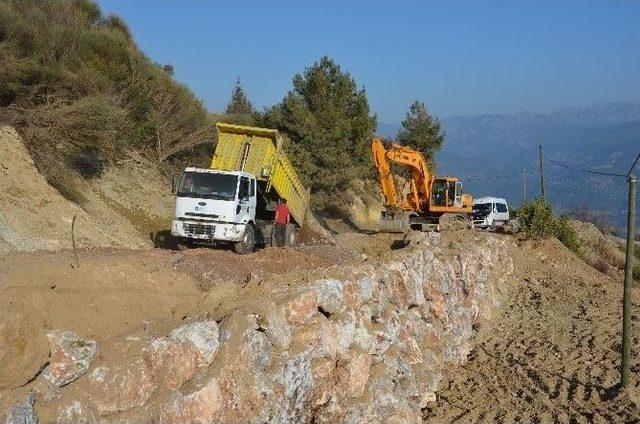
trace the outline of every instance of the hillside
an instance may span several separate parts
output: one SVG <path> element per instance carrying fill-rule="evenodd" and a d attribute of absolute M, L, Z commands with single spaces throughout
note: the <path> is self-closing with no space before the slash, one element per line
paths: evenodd
<path fill-rule="evenodd" d="M 612 103 L 579 108 L 568 108 L 549 114 L 524 113 L 513 115 L 486 115 L 470 117 L 454 117 L 441 120 L 447 135 L 442 149 L 437 156 L 438 173 L 457 175 L 465 178 L 465 188 L 477 196 L 497 194 L 506 197 L 511 204 L 516 205 L 521 202 L 523 194 L 523 181 L 521 176 L 493 179 L 494 176 L 521 174 L 525 168 L 530 172 L 538 172 L 538 145 L 543 144 L 546 157 L 575 167 L 593 169 L 605 172 L 626 173 L 638 151 L 640 135 L 640 105 L 632 103 Z M 545 163 L 549 196 L 555 207 L 560 210 L 586 205 L 591 209 L 607 215 L 612 222 L 619 226 L 623 224 L 626 214 L 624 210 L 626 189 L 623 183 L 617 183 L 611 178 L 578 173 Z M 538 175 L 528 175 L 527 180 L 527 195 L 529 199 L 540 193 Z M 379 127 L 379 131 L 386 136 L 393 136 L 399 127 L 387 124 Z"/>
<path fill-rule="evenodd" d="M 126 152 L 133 149 L 155 164 L 184 160 L 198 164 L 211 153 L 212 120 L 202 104 L 187 87 L 177 82 L 172 75 L 172 68 L 154 63 L 137 48 L 124 21 L 116 16 L 103 16 L 97 4 L 88 0 L 67 0 L 51 2 L 8 1 L 0 2 L 0 93 L 0 115 L 3 123 L 14 126 L 22 137 L 38 171 L 70 201 L 78 203 L 74 195 L 84 184 L 78 177 L 87 181 L 99 177 L 110 167 L 127 157 Z"/>

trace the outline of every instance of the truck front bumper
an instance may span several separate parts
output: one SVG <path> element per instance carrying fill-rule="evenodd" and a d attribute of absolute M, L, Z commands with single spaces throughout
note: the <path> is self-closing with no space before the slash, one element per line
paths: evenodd
<path fill-rule="evenodd" d="M 215 222 L 209 222 L 182 220 L 172 220 L 171 234 L 175 237 L 186 238 L 194 240 L 211 241 L 219 241 L 236 242 L 242 240 L 245 230 L 246 224 L 239 224 Z"/>

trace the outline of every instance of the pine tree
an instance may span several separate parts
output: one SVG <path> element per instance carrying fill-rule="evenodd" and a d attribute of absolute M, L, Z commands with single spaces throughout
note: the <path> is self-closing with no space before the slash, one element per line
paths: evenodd
<path fill-rule="evenodd" d="M 292 141 L 291 152 L 297 165 L 303 176 L 313 189 L 331 191 L 345 186 L 348 181 L 366 176 L 371 170 L 369 143 L 376 125 L 376 117 L 371 115 L 365 89 L 357 87 L 356 83 L 349 73 L 344 71 L 330 58 L 325 56 L 304 71 L 293 78 L 293 89 L 289 91 L 281 103 L 268 110 L 266 116 L 267 123 L 287 134 Z"/>
<path fill-rule="evenodd" d="M 430 162 L 433 162 L 434 155 L 440 148 L 444 141 L 445 134 L 438 119 L 429 114 L 424 103 L 416 99 L 410 108 L 402 122 L 402 127 L 399 132 L 397 138 L 400 143 L 411 147 L 421 151 Z"/>
<path fill-rule="evenodd" d="M 232 92 L 231 98 L 226 108 L 226 113 L 230 115 L 250 115 L 254 113 L 254 108 L 252 104 L 247 97 L 241 83 L 239 76 Z"/>

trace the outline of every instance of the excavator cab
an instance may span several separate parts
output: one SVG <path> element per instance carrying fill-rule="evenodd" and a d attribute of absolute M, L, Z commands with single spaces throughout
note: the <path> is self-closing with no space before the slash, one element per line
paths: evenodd
<path fill-rule="evenodd" d="M 463 208 L 462 193 L 462 184 L 457 178 L 451 177 L 437 177 L 433 179 L 431 191 L 432 194 L 431 199 L 431 207 L 452 208 Z"/>

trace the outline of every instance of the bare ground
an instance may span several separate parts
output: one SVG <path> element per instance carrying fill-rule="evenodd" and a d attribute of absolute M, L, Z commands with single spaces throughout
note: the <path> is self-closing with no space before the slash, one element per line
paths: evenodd
<path fill-rule="evenodd" d="M 404 243 L 398 236 L 378 234 L 372 235 L 344 232 L 336 236 L 336 244 L 311 244 L 282 249 L 268 248 L 248 256 L 237 255 L 229 250 L 202 248 L 178 252 L 160 249 L 134 250 L 102 249 L 80 251 L 80 267 L 72 267 L 72 252 L 7 253 L 3 256 L 2 317 L 2 387 L 6 389 L 23 384 L 36 374 L 47 358 L 48 348 L 45 332 L 53 328 L 71 329 L 103 346 L 116 335 L 136 331 L 146 325 L 170 328 L 188 317 L 205 315 L 218 319 L 241 305 L 266 299 L 336 265 L 376 259 Z M 632 379 L 631 389 L 619 394 L 615 389 L 619 374 L 621 284 L 584 263 L 554 240 L 537 243 L 523 242 L 511 252 L 515 262 L 516 274 L 509 282 L 501 312 L 478 333 L 474 350 L 467 365 L 456 370 L 449 383 L 439 391 L 437 402 L 426 409 L 424 419 L 429 422 L 639 422 L 638 303 L 638 288 L 634 288 L 634 325 Z M 485 235 L 475 232 L 461 230 L 442 233 L 442 245 L 456 249 Z"/>
<path fill-rule="evenodd" d="M 238 255 L 227 249 L 200 248 L 179 252 L 161 249 L 132 250 L 114 249 L 85 249 L 78 252 L 79 265 L 71 251 L 5 253 L 2 257 L 0 328 L 0 388 L 17 387 L 32 378 L 46 361 L 49 350 L 46 333 L 52 329 L 70 329 L 101 344 L 113 336 L 139 330 L 146 325 L 173 326 L 186 318 L 204 314 L 217 319 L 244 304 L 258 302 L 309 278 L 314 271 L 361 259 L 343 247 L 331 245 L 301 245 L 294 248 L 267 248 L 250 255 Z"/>
<path fill-rule="evenodd" d="M 438 392 L 436 403 L 425 410 L 424 420 L 431 423 L 454 422 L 535 422 L 586 423 L 613 422 L 640 423 L 640 369 L 639 316 L 640 292 L 634 287 L 631 382 L 629 389 L 619 392 L 616 386 L 619 380 L 621 341 L 621 281 L 615 281 L 579 260 L 555 240 L 538 243 L 524 242 L 513 253 L 516 274 L 498 316 L 478 333 L 474 349 L 467 364 L 456 372 L 446 387 Z"/>

